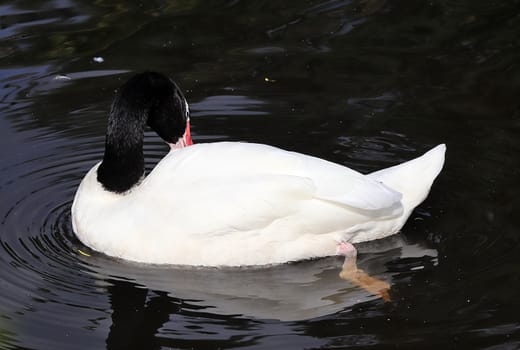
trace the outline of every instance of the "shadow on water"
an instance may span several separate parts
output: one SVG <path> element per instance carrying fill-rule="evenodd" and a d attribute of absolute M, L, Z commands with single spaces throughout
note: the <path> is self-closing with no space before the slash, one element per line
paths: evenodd
<path fill-rule="evenodd" d="M 341 348 L 434 348 L 507 349 L 520 347 L 520 326 L 518 320 L 518 247 L 520 243 L 515 214 L 520 204 L 518 151 L 520 72 L 520 1 L 393 1 L 377 0 L 256 2 L 234 1 L 151 1 L 135 4 L 119 1 L 56 0 L 38 3 L 18 0 L 0 4 L 0 265 L 0 347 L 8 349 L 103 348 Z M 399 236 L 360 247 L 359 267 L 393 285 L 389 304 L 338 278 L 341 261 L 333 258 L 249 271 L 175 269 L 122 262 L 88 251 L 77 242 L 70 228 L 70 206 L 81 177 L 102 157 L 107 112 L 115 89 L 132 73 L 149 69 L 159 70 L 177 79 L 191 104 L 195 142 L 227 140 L 261 142 L 321 157 L 367 173 L 415 157 L 436 143 L 448 143 L 447 162 L 428 199 L 415 211 Z M 155 135 L 147 131 L 145 146 L 147 171 L 153 168 L 168 150 Z"/>

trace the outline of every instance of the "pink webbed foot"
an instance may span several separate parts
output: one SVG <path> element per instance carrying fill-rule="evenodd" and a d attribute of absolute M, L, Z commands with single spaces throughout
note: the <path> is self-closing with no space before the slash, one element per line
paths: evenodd
<path fill-rule="evenodd" d="M 338 255 L 342 255 L 349 258 L 356 257 L 357 255 L 357 251 L 355 247 L 350 243 L 346 242 L 342 242 L 338 245 L 337 249 L 337 253 Z"/>

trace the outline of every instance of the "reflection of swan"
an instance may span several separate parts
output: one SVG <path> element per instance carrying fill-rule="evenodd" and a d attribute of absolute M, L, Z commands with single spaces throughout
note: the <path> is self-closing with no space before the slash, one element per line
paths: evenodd
<path fill-rule="evenodd" d="M 360 302 L 371 300 L 375 298 L 362 289 L 338 277 L 342 261 L 335 257 L 297 263 L 274 266 L 269 268 L 221 269 L 208 268 L 198 269 L 183 269 L 134 263 L 108 259 L 101 255 L 94 254 L 90 257 L 83 257 L 94 270 L 98 280 L 119 279 L 126 281 L 132 280 L 150 290 L 167 292 L 173 297 L 182 299 L 184 304 L 201 308 L 200 312 L 230 315 L 242 315 L 262 319 L 299 320 L 317 317 L 333 313 Z M 379 241 L 363 243 L 359 248 L 360 254 L 358 264 L 368 272 L 390 282 L 393 273 L 386 272 L 385 263 L 398 257 L 403 258 L 421 257 L 427 255 L 432 259 L 436 259 L 437 251 L 430 249 L 426 249 L 416 244 L 407 244 L 399 234 Z"/>
<path fill-rule="evenodd" d="M 73 231 L 85 245 L 108 255 L 139 262 L 203 266 L 241 266 L 274 264 L 335 255 L 339 252 L 348 255 L 355 251 L 351 244 L 386 237 L 399 231 L 412 211 L 427 195 L 444 162 L 445 145 L 439 145 L 419 158 L 366 176 L 343 166 L 320 159 L 263 145 L 232 142 L 201 144 L 171 151 L 144 180 L 143 134 L 145 125 L 149 125 L 167 142 L 176 146 L 191 145 L 188 105 L 179 88 L 169 79 L 157 73 L 144 73 L 134 77 L 123 85 L 116 96 L 110 112 L 104 158 L 88 172 L 77 191 L 72 208 Z"/>

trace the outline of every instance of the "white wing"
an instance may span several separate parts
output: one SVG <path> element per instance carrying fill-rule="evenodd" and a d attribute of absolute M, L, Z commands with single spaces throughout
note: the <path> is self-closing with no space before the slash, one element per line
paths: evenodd
<path fill-rule="evenodd" d="M 175 222 L 177 228 L 188 234 L 210 234 L 215 235 L 239 231 L 244 232 L 262 229 L 279 219 L 302 213 L 303 208 L 312 200 L 315 206 L 318 200 L 328 207 L 334 205 L 348 211 L 361 212 L 371 218 L 393 215 L 400 204 L 400 194 L 373 180 L 345 167 L 316 158 L 263 145 L 240 143 L 215 143 L 195 145 L 181 150 L 173 151 L 160 162 L 140 187 L 138 202 L 155 204 L 147 207 L 158 223 Z"/>

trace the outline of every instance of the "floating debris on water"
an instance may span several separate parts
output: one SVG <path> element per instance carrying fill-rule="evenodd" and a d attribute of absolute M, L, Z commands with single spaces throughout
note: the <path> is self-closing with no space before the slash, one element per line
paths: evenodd
<path fill-rule="evenodd" d="M 78 248 L 78 252 L 82 255 L 88 257 L 92 256 L 91 255 L 79 249 Z"/>
<path fill-rule="evenodd" d="M 66 75 L 64 75 L 58 74 L 60 75 L 56 75 L 53 80 L 71 80 L 72 78 Z"/>

